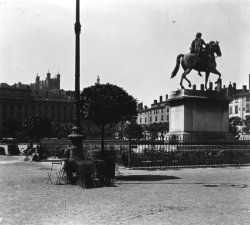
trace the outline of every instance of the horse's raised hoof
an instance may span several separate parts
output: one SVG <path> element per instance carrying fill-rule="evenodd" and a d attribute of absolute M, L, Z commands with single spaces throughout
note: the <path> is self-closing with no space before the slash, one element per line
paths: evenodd
<path fill-rule="evenodd" d="M 189 83 L 189 87 L 191 87 L 191 83 Z"/>

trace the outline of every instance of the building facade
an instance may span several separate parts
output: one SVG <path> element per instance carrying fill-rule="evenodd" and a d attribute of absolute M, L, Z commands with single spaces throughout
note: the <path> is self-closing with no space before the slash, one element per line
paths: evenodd
<path fill-rule="evenodd" d="M 48 71 L 47 75 L 45 80 L 40 80 L 40 76 L 38 76 L 38 73 L 35 80 L 35 83 L 29 85 L 31 89 L 40 90 L 45 90 L 43 91 L 54 89 L 60 90 L 60 75 L 58 71 L 58 74 L 53 78 L 51 78 L 51 73 Z"/>
<path fill-rule="evenodd" d="M 228 94 L 232 100 L 229 105 L 229 118 L 234 117 L 239 117 L 243 120 L 247 117 L 245 116 L 250 116 L 250 73 L 249 76 L 249 88 L 248 90 L 246 85 L 242 85 L 242 89 L 237 89 L 236 83 L 230 84 L 227 88 L 224 84 L 222 91 L 228 92 Z M 143 125 L 143 124 L 147 124 L 165 122 L 169 122 L 169 117 L 170 113 L 169 108 L 169 104 L 167 100 L 168 99 L 168 95 L 166 95 L 166 100 L 165 98 L 164 102 L 161 95 L 158 103 L 155 99 L 153 105 L 152 103 L 150 108 L 149 108 L 141 103 L 138 106 L 138 110 L 137 123 Z M 210 84 L 210 88 L 213 89 L 212 84 Z"/>
<path fill-rule="evenodd" d="M 43 96 L 35 95 L 28 87 L 27 89 L 11 87 L 6 88 L 0 87 L 0 125 L 4 121 L 10 117 L 14 117 L 19 120 L 22 121 L 30 115 L 39 114 L 47 116 L 52 122 L 69 122 L 69 123 L 73 122 L 73 99 L 68 97 L 67 97 L 65 93 L 60 93 L 61 96 L 55 97 L 54 93 L 52 98 L 46 98 L 47 96 L 41 97 Z"/>
<path fill-rule="evenodd" d="M 243 120 L 247 117 L 245 116 L 250 116 L 250 94 L 249 89 L 248 91 L 245 85 L 244 85 L 242 89 L 238 89 L 236 88 L 236 84 L 234 83 L 231 92 L 232 90 L 232 92 L 231 96 L 232 100 L 229 105 L 229 118 L 234 117 L 239 117 Z"/>
<path fill-rule="evenodd" d="M 10 117 L 14 117 L 20 121 L 24 121 L 27 117 L 31 115 L 38 114 L 44 115 L 48 117 L 52 123 L 56 122 L 63 123 L 73 123 L 73 113 L 74 109 L 73 104 L 74 91 L 68 91 L 60 90 L 60 76 L 58 73 L 56 78 L 50 78 L 50 73 L 48 73 L 45 81 L 40 81 L 40 77 L 36 76 L 36 82 L 32 84 L 27 85 L 20 83 L 15 84 L 11 86 L 7 84 L 3 83 L 0 84 L 0 124 Z"/>
<path fill-rule="evenodd" d="M 160 96 L 159 101 L 155 100 L 154 101 L 150 108 L 149 108 L 141 103 L 138 106 L 138 110 L 137 123 L 141 125 L 155 123 L 160 123 L 169 122 L 169 103 L 167 102 L 168 96 L 169 95 L 166 95 L 166 99 L 164 101 L 162 96 Z"/>

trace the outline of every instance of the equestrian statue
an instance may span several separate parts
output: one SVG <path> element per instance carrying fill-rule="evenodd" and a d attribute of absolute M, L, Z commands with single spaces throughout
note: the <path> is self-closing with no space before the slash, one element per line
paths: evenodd
<path fill-rule="evenodd" d="M 202 34 L 197 32 L 195 40 L 194 39 L 191 45 L 190 52 L 190 53 L 183 55 L 185 54 L 179 54 L 177 57 L 177 62 L 174 70 L 172 73 L 171 78 L 174 78 L 176 76 L 179 69 L 181 63 L 182 67 L 184 71 L 181 78 L 180 85 L 182 89 L 185 89 L 182 83 L 184 78 L 188 83 L 190 88 L 191 87 L 191 83 L 189 79 L 186 77 L 192 70 L 193 69 L 198 71 L 198 75 L 202 76 L 200 72 L 204 72 L 206 73 L 205 80 L 205 88 L 207 91 L 207 84 L 210 73 L 213 73 L 218 75 L 218 80 L 214 83 L 218 83 L 220 79 L 221 75 L 221 74 L 216 68 L 216 63 L 215 59 L 216 57 L 220 57 L 222 54 L 219 46 L 219 42 L 217 40 L 216 42 L 212 41 L 206 44 L 204 40 L 202 39 L 201 38 Z"/>

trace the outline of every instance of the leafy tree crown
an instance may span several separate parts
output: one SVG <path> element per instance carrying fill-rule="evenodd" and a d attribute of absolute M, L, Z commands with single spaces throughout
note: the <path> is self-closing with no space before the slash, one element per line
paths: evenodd
<path fill-rule="evenodd" d="M 115 85 L 109 84 L 98 84 L 86 88 L 82 91 L 81 96 L 81 114 L 83 118 L 95 122 L 95 124 L 103 126 L 107 124 L 129 121 L 133 120 L 137 114 L 137 104 L 136 100 L 123 89 Z"/>

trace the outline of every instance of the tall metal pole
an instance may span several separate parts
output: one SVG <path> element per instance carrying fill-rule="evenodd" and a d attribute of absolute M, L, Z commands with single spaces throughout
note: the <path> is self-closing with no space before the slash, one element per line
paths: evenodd
<path fill-rule="evenodd" d="M 74 26 L 75 34 L 75 88 L 74 107 L 75 111 L 74 120 L 74 127 L 72 128 L 72 132 L 69 136 L 69 138 L 74 146 L 78 149 L 82 149 L 82 144 L 83 138 L 80 121 L 80 34 L 81 30 L 80 17 L 80 4 L 79 0 L 76 0 L 76 21 Z"/>

